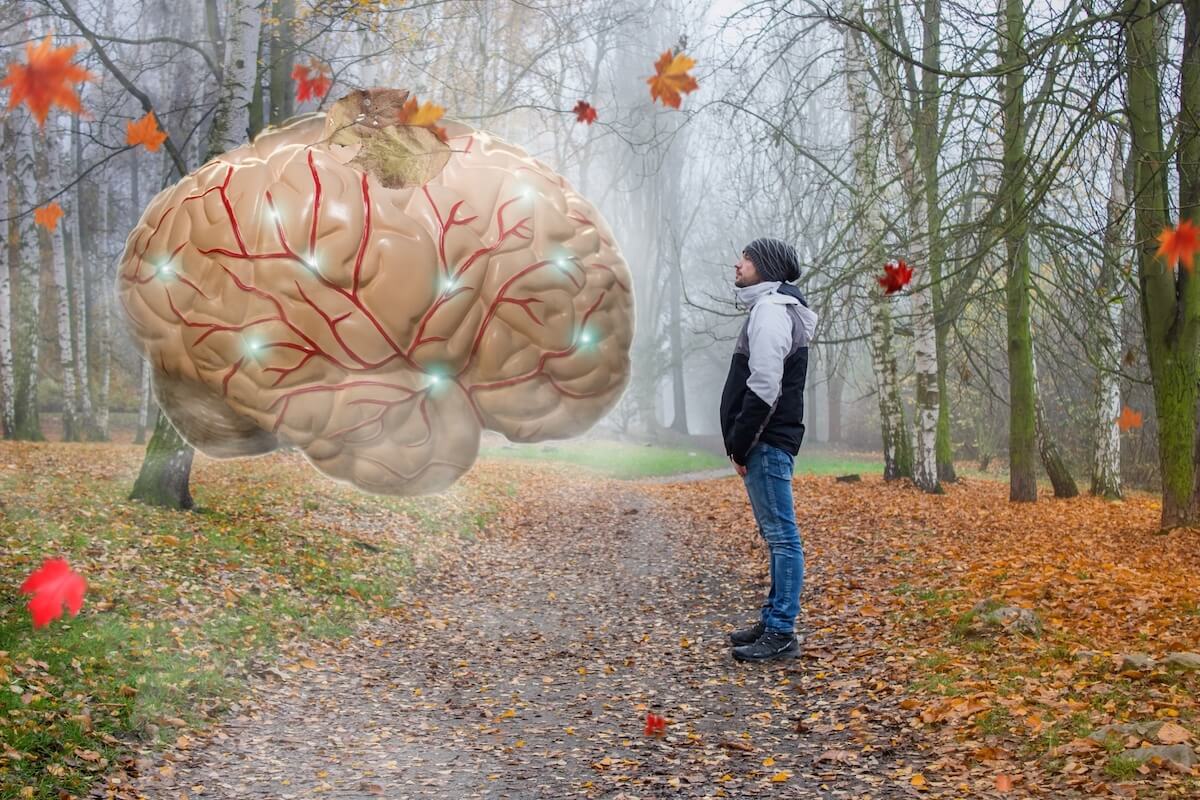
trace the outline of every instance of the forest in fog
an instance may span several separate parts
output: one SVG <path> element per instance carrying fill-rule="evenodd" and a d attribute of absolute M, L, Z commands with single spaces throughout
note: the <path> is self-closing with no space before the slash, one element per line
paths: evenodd
<path fill-rule="evenodd" d="M 1200 186 L 1198 2 L 1000 2 L 987 6 L 937 0 L 872 3 L 574 0 L 563 2 L 216 0 L 182 4 L 150 0 L 19 0 L 0 7 L 0 49 L 10 66 L 39 46 L 71 48 L 81 111 L 55 105 L 41 124 L 4 89 L 0 295 L 0 424 L 7 439 L 106 440 L 119 428 L 185 447 L 156 415 L 151 372 L 124 333 L 114 286 L 127 239 L 155 195 L 220 154 L 298 115 L 320 112 L 355 88 L 398 87 L 526 150 L 562 174 L 604 213 L 633 276 L 636 318 L 630 387 L 600 429 L 640 440 L 674 442 L 716 433 L 719 390 L 745 312 L 733 303 L 733 265 L 747 241 L 769 235 L 795 244 L 803 269 L 797 284 L 820 319 L 809 361 L 806 446 L 826 442 L 883 452 L 887 477 L 910 477 L 927 492 L 955 479 L 955 462 L 1007 463 L 1012 500 L 1034 500 L 1039 476 L 1049 475 L 1059 496 L 1079 491 L 1118 497 L 1127 486 L 1163 492 L 1163 527 L 1199 522 L 1200 292 L 1192 261 Z M 663 53 L 687 53 L 695 83 L 675 108 L 654 98 L 646 85 Z M 886 291 L 884 265 L 901 259 L 914 271 L 907 287 Z M 129 127 L 152 112 L 165 138 L 151 149 Z M 54 205 L 63 213 L 50 225 L 44 210 Z"/>

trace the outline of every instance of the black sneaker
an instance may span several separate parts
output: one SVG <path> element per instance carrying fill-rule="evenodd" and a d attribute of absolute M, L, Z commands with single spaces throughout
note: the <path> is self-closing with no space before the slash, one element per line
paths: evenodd
<path fill-rule="evenodd" d="M 732 655 L 737 661 L 759 661 L 794 658 L 800 654 L 800 643 L 794 634 L 790 632 L 766 631 L 758 640 L 751 644 L 733 648 Z"/>
<path fill-rule="evenodd" d="M 729 636 L 731 642 L 733 646 L 739 646 L 751 644 L 758 640 L 765 631 L 765 625 L 761 620 L 752 626 L 732 632 Z"/>

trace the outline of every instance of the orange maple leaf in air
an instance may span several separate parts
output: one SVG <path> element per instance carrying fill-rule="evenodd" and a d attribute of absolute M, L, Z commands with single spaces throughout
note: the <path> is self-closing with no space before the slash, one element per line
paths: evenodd
<path fill-rule="evenodd" d="M 136 121 L 127 122 L 127 144 L 135 146 L 141 144 L 150 152 L 156 152 L 168 135 L 159 128 L 154 112 L 152 110 Z"/>
<path fill-rule="evenodd" d="M 420 105 L 415 97 L 410 97 L 402 106 L 397 119 L 400 124 L 424 127 L 428 128 L 444 143 L 447 139 L 447 134 L 444 128 L 435 124 L 443 116 L 445 109 L 428 101 Z"/>
<path fill-rule="evenodd" d="M 1116 421 L 1121 431 L 1126 432 L 1133 428 L 1141 428 L 1143 423 L 1142 413 L 1131 409 L 1127 406 L 1125 406 Z"/>
<path fill-rule="evenodd" d="M 695 61 L 682 53 L 675 54 L 668 48 L 655 64 L 656 74 L 648 79 L 652 100 L 661 100 L 664 105 L 679 109 L 681 101 L 681 93 L 688 93 L 699 88 L 698 82 L 687 72 L 695 65 Z"/>
<path fill-rule="evenodd" d="M 87 70 L 70 62 L 79 46 L 52 47 L 52 37 L 48 34 L 40 44 L 26 43 L 26 63 L 17 62 L 9 65 L 6 76 L 0 85 L 9 87 L 10 94 L 8 106 L 10 110 L 22 103 L 26 104 L 40 127 L 43 127 L 51 107 L 56 105 L 78 114 L 82 111 L 80 98 L 72 86 L 83 81 L 94 80 L 95 76 Z"/>
<path fill-rule="evenodd" d="M 1200 229 L 1193 225 L 1190 220 L 1182 219 L 1176 228 L 1166 227 L 1159 235 L 1160 246 L 1157 252 L 1158 256 L 1165 256 L 1169 266 L 1173 266 L 1180 261 L 1189 272 L 1193 269 L 1195 252 L 1200 248 Z"/>
<path fill-rule="evenodd" d="M 42 207 L 35 209 L 34 214 L 34 222 L 52 232 L 55 230 L 59 220 L 64 214 L 62 209 L 57 202 L 52 202 Z"/>

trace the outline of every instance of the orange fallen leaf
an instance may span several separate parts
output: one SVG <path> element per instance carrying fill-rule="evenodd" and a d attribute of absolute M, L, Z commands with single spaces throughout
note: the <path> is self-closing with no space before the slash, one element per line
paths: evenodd
<path fill-rule="evenodd" d="M 1005 774 L 998 774 L 995 778 L 995 782 L 996 788 L 999 792 L 1006 793 L 1013 789 L 1013 783 L 1012 778 Z"/>
<path fill-rule="evenodd" d="M 927 782 L 922 773 L 917 773 L 911 776 L 910 783 L 912 786 L 920 788 L 926 786 Z"/>

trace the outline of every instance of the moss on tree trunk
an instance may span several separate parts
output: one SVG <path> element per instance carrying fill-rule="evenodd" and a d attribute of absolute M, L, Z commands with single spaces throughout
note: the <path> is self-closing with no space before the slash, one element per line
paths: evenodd
<path fill-rule="evenodd" d="M 129 498 L 153 505 L 176 509 L 191 509 L 194 504 L 189 490 L 190 473 L 194 452 L 193 448 L 185 442 L 172 425 L 165 414 L 160 412 L 154 432 L 148 444 L 141 470 Z"/>

